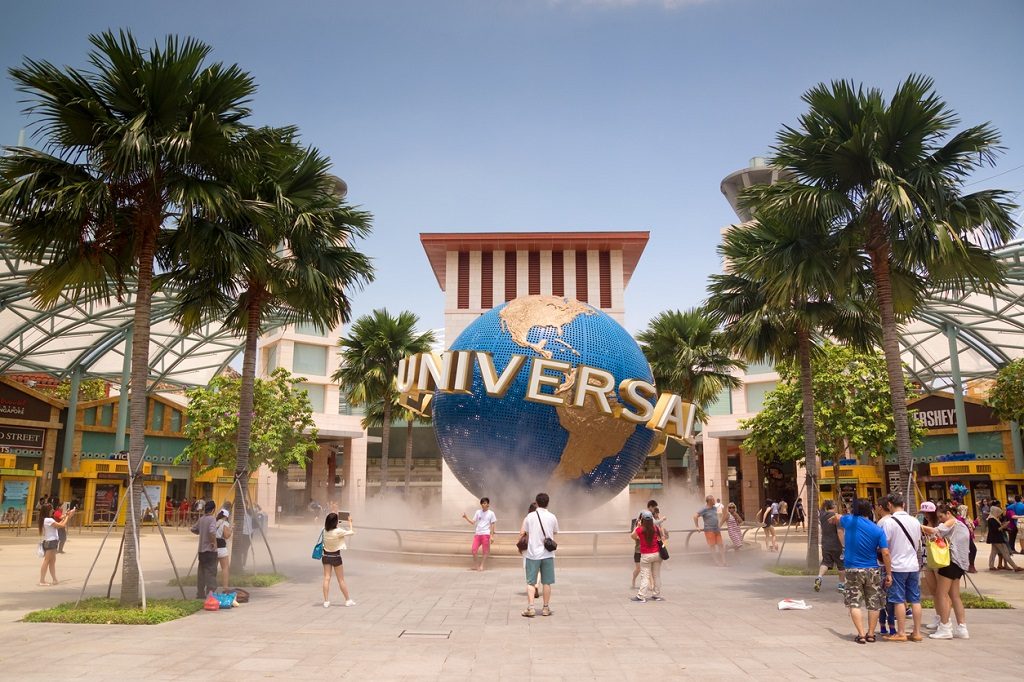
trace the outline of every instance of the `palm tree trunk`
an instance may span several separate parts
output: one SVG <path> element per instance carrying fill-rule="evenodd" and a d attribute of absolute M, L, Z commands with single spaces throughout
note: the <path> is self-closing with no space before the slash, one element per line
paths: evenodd
<path fill-rule="evenodd" d="M 660 465 L 662 485 L 662 494 L 666 496 L 668 489 L 668 479 L 669 475 L 668 458 L 667 448 L 660 456 Z M 728 498 L 725 502 L 729 502 Z"/>
<path fill-rule="evenodd" d="M 380 485 L 380 493 L 382 496 L 386 494 L 388 478 L 391 417 L 391 413 L 392 407 L 390 403 L 390 396 L 385 396 L 383 411 L 382 441 Z"/>
<path fill-rule="evenodd" d="M 249 460 L 254 404 L 254 395 L 257 345 L 259 332 L 260 309 L 261 303 L 260 297 L 257 293 L 249 305 L 239 398 L 239 414 L 236 451 L 235 479 L 242 485 L 235 485 L 234 503 L 232 517 L 232 541 L 231 564 L 243 570 L 248 555 L 249 537 L 243 534 L 245 512 L 252 507 L 249 499 Z"/>
<path fill-rule="evenodd" d="M 812 370 L 810 353 L 811 349 L 810 335 L 805 329 L 798 332 L 798 355 L 799 355 L 805 466 L 805 485 L 808 500 L 806 518 L 808 533 L 806 559 L 808 571 L 816 571 L 820 563 L 819 546 L 819 531 L 817 510 L 818 504 L 817 494 L 818 470 Z"/>
<path fill-rule="evenodd" d="M 906 400 L 905 379 L 900 354 L 894 308 L 889 256 L 891 249 L 882 232 L 881 218 L 876 218 L 876 223 L 873 227 L 868 249 L 880 312 L 882 332 L 882 344 L 891 396 L 900 478 L 899 489 L 903 491 L 909 504 L 911 500 L 910 487 L 913 460 Z"/>
<path fill-rule="evenodd" d="M 133 325 L 129 417 L 129 470 L 141 474 L 145 448 L 151 308 L 154 260 L 158 228 L 157 219 L 152 217 L 153 224 L 143 231 L 139 248 L 139 265 Z M 138 553 L 136 538 L 140 524 L 142 491 L 141 477 L 129 502 L 130 508 L 126 515 L 120 601 L 122 605 L 136 605 L 141 603 L 140 578 L 137 561 Z"/>
<path fill-rule="evenodd" d="M 412 463 L 413 455 L 413 418 L 410 416 L 407 420 L 406 442 L 405 449 L 405 469 L 404 492 L 405 497 L 408 498 L 411 490 Z"/>

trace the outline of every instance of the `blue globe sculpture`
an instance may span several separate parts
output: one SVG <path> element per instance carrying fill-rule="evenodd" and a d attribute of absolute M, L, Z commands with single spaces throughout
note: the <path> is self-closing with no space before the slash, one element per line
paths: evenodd
<path fill-rule="evenodd" d="M 650 367 L 635 340 L 610 316 L 590 306 L 571 299 L 548 296 L 528 296 L 498 306 L 474 321 L 450 346 L 451 351 L 483 351 L 490 353 L 499 376 L 514 355 L 528 356 L 503 398 L 487 396 L 480 369 L 475 362 L 471 393 L 438 393 L 432 406 L 435 434 L 444 460 L 461 483 L 476 496 L 504 497 L 506 502 L 524 503 L 536 493 L 544 491 L 572 497 L 576 509 L 594 508 L 623 490 L 643 465 L 658 436 L 651 430 L 599 411 L 590 399 L 583 407 L 545 405 L 525 400 L 532 358 L 546 358 L 603 369 L 614 376 L 616 389 L 623 379 L 640 379 L 653 383 Z M 577 370 L 563 377 L 553 393 L 570 395 Z M 608 397 L 614 407 L 618 394 Z"/>

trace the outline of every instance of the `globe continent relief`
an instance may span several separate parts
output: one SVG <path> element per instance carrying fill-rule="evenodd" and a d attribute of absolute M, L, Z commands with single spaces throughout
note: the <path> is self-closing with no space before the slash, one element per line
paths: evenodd
<path fill-rule="evenodd" d="M 554 394 L 569 397 L 573 396 L 580 364 L 601 369 L 614 375 L 616 389 L 623 379 L 640 379 L 653 383 L 650 367 L 635 340 L 609 315 L 573 299 L 550 296 L 528 296 L 500 305 L 476 319 L 450 346 L 451 351 L 482 351 L 490 353 L 499 376 L 515 354 L 528 357 L 502 398 L 487 396 L 479 367 L 475 364 L 470 394 L 438 393 L 433 402 L 434 429 L 442 456 L 460 482 L 476 496 L 527 498 L 540 491 L 572 495 L 576 508 L 594 508 L 623 490 L 641 468 L 657 437 L 653 431 L 599 411 L 591 398 L 582 407 L 545 405 L 525 400 L 532 357 L 569 362 L 575 369 L 560 377 Z M 619 403 L 617 392 L 608 397 L 613 408 Z"/>

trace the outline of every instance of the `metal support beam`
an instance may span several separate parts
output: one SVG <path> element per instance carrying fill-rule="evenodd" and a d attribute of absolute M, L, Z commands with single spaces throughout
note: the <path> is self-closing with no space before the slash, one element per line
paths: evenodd
<path fill-rule="evenodd" d="M 68 409 L 64 432 L 64 437 L 62 459 L 62 471 L 66 472 L 71 471 L 72 465 L 73 444 L 77 419 L 77 406 L 81 380 L 81 367 L 75 366 L 72 371 L 70 378 L 70 391 L 68 401 Z"/>
<path fill-rule="evenodd" d="M 960 373 L 959 358 L 957 342 L 958 331 L 957 327 L 951 324 L 947 324 L 945 330 L 949 345 L 951 376 L 957 425 L 958 447 L 962 452 L 969 452 L 969 435 L 964 402 L 962 377 Z"/>
<path fill-rule="evenodd" d="M 1010 421 L 1010 430 L 1011 440 L 1014 457 L 1014 468 L 1017 473 L 1024 473 L 1024 446 L 1022 446 L 1022 442 L 1020 424 L 1015 421 Z"/>
<path fill-rule="evenodd" d="M 130 382 L 133 335 L 133 328 L 129 326 L 125 335 L 125 340 L 118 410 L 117 428 L 115 436 L 115 450 L 119 452 L 126 449 L 125 445 L 129 411 L 129 395 L 128 386 Z"/>

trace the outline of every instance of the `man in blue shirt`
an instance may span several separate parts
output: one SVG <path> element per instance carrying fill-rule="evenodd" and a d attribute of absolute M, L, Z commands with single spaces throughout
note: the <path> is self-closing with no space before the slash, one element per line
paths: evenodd
<path fill-rule="evenodd" d="M 857 631 L 856 643 L 875 642 L 874 634 L 879 612 L 884 604 L 885 592 L 891 584 L 891 562 L 885 533 L 872 521 L 872 503 L 866 499 L 855 499 L 852 505 L 852 514 L 832 517 L 829 522 L 840 526 L 844 532 L 845 542 L 844 560 L 846 572 L 845 604 Z M 868 609 L 868 626 L 865 632 L 861 611 L 862 607 Z M 879 563 L 885 566 L 886 577 L 883 584 Z"/>

